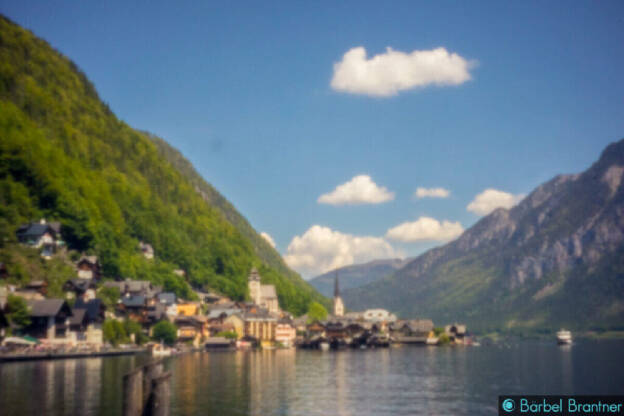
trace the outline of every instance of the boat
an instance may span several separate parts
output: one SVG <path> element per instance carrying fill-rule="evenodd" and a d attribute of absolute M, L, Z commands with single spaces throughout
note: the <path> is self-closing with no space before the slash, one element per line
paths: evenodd
<path fill-rule="evenodd" d="M 156 357 L 160 357 L 169 356 L 172 354 L 172 349 L 167 347 L 162 344 L 154 344 L 151 348 L 151 352 L 152 356 Z"/>
<path fill-rule="evenodd" d="M 570 331 L 563 329 L 562 329 L 556 333 L 557 339 L 558 344 L 563 345 L 571 344 L 572 342 L 572 335 Z"/>
<path fill-rule="evenodd" d="M 327 342 L 323 342 L 319 343 L 319 346 L 322 351 L 328 351 L 330 348 L 330 344 Z"/>
<path fill-rule="evenodd" d="M 439 341 L 439 338 L 437 337 L 428 337 L 426 340 L 426 345 L 437 345 Z"/>

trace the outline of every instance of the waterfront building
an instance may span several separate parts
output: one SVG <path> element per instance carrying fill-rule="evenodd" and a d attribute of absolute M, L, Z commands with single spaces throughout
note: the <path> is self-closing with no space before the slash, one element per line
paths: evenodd
<path fill-rule="evenodd" d="M 183 315 L 176 317 L 174 322 L 178 329 L 177 334 L 179 342 L 191 342 L 196 347 L 198 347 L 203 339 L 209 336 L 209 332 L 206 318 L 202 316 L 186 316 Z"/>
<path fill-rule="evenodd" d="M 340 298 L 339 288 L 339 284 L 338 275 L 336 272 L 335 281 L 334 291 L 333 308 L 333 312 L 334 316 L 339 317 L 343 317 L 344 315 L 344 306 L 341 296 Z"/>
<path fill-rule="evenodd" d="M 292 323 L 293 322 L 289 319 L 284 318 L 279 320 L 276 326 L 275 333 L 275 341 L 280 343 L 283 347 L 289 347 L 293 346 L 296 338 L 296 330 Z"/>
<path fill-rule="evenodd" d="M 275 314 L 270 313 L 267 309 L 255 306 L 243 313 L 243 319 L 245 323 L 245 331 L 244 329 L 245 336 L 253 338 L 263 344 L 270 343 L 275 340 L 275 331 L 277 323 L 277 318 Z"/>
<path fill-rule="evenodd" d="M 466 325 L 455 323 L 454 324 L 445 326 L 445 332 L 454 343 L 458 344 L 463 344 L 466 333 Z"/>
<path fill-rule="evenodd" d="M 74 342 L 75 338 L 69 328 L 70 319 L 72 315 L 71 309 L 65 300 L 61 299 L 43 299 L 41 300 L 28 300 L 27 303 L 29 308 L 31 323 L 26 330 L 26 334 L 50 343 L 63 343 Z"/>
<path fill-rule="evenodd" d="M 72 309 L 72 316 L 70 320 L 70 329 L 76 333 L 76 339 L 78 343 L 84 343 L 97 346 L 103 345 L 103 337 L 102 324 L 105 318 L 105 306 L 100 299 L 92 299 L 88 301 L 78 298 Z"/>

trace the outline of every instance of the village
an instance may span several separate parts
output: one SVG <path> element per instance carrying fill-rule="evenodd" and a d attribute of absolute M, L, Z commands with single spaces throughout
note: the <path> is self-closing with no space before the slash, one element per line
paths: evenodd
<path fill-rule="evenodd" d="M 335 281 L 332 313 L 324 316 L 293 316 L 280 308 L 275 286 L 261 283 L 262 277 L 254 267 L 247 277 L 249 300 L 234 300 L 213 291 L 193 290 L 197 300 L 182 299 L 147 280 L 112 280 L 103 278 L 98 257 L 93 255 L 81 255 L 74 265 L 76 274 L 63 284 L 64 298 L 48 297 L 46 281 L 31 281 L 25 285 L 0 284 L 0 360 L 24 359 L 56 353 L 63 356 L 148 351 L 157 356 L 193 350 L 262 348 L 267 349 L 299 347 L 309 349 L 372 348 L 404 344 L 436 345 L 443 344 L 463 345 L 472 343 L 464 325 L 454 324 L 437 329 L 430 319 L 399 320 L 394 314 L 382 309 L 371 309 L 361 312 L 347 312 L 340 296 L 338 275 Z M 61 224 L 42 220 L 20 226 L 16 234 L 20 243 L 38 250 L 43 258 L 49 258 L 62 248 Z M 155 257 L 150 243 L 141 242 L 137 249 L 149 260 Z M 0 282 L 7 279 L 6 267 L 0 263 Z M 183 275 L 184 270 L 175 270 L 176 274 Z M 20 319 L 7 319 L 15 315 Z"/>

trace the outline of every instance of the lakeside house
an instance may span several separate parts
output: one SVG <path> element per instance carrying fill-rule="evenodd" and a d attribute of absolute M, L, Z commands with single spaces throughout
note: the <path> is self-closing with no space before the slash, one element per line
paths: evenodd
<path fill-rule="evenodd" d="M 64 299 L 43 299 L 41 300 L 28 300 L 27 303 L 30 313 L 31 324 L 23 331 L 28 335 L 49 343 L 61 343 L 74 342 L 75 340 L 69 326 L 72 315 L 71 309 Z"/>
<path fill-rule="evenodd" d="M 254 306 L 243 313 L 243 319 L 245 322 L 245 336 L 250 337 L 258 341 L 263 347 L 271 345 L 275 339 L 275 333 L 278 317 L 267 309 L 259 306 Z"/>
<path fill-rule="evenodd" d="M 277 323 L 275 330 L 275 341 L 285 347 L 289 347 L 294 346 L 296 338 L 296 330 L 292 323 L 292 320 L 289 318 L 281 318 Z"/>
<path fill-rule="evenodd" d="M 95 299 L 85 300 L 78 297 L 72 309 L 72 316 L 70 320 L 70 328 L 76 335 L 76 342 L 83 343 L 100 347 L 103 343 L 103 336 L 102 325 L 104 321 L 106 308 L 100 299 Z"/>
<path fill-rule="evenodd" d="M 463 344 L 465 339 L 466 331 L 466 325 L 454 323 L 455 324 L 447 325 L 445 327 L 445 333 L 450 337 L 451 341 L 457 344 Z"/>

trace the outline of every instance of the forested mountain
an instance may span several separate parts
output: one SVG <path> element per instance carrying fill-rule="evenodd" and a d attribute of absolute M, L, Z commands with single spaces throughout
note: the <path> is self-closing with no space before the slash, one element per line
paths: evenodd
<path fill-rule="evenodd" d="M 540 186 L 512 209 L 498 209 L 482 219 L 456 240 L 421 255 L 390 276 L 363 287 L 346 291 L 343 295 L 347 307 L 355 309 L 373 306 L 385 307 L 402 315 L 429 317 L 439 324 L 455 321 L 467 322 L 471 328 L 484 331 L 496 329 L 520 330 L 551 330 L 563 326 L 573 329 L 624 329 L 624 168 L 624 139 L 607 147 L 598 161 L 582 174 L 559 176 Z"/>
<path fill-rule="evenodd" d="M 252 266 L 258 267 L 265 283 L 275 283 L 282 307 L 297 314 L 303 313 L 311 300 L 324 299 L 283 263 L 278 253 L 268 246 L 231 204 L 201 178 L 181 155 L 161 140 L 132 128 L 117 118 L 99 98 L 95 88 L 75 64 L 37 37 L 0 16 L 0 245 L 0 260 L 6 263 L 10 273 L 22 279 L 30 278 L 16 259 L 26 259 L 15 246 L 15 230 L 20 224 L 44 217 L 63 223 L 63 237 L 71 249 L 98 254 L 106 277 L 127 277 L 151 280 L 183 295 L 189 293 L 189 284 L 199 288 L 210 288 L 236 298 L 246 297 L 247 276 Z M 154 261 L 146 260 L 138 250 L 139 240 L 153 245 L 156 257 Z M 186 270 L 185 279 L 172 273 L 175 268 Z"/>
<path fill-rule="evenodd" d="M 333 297 L 334 283 L 337 274 L 339 278 L 340 291 L 343 291 L 348 289 L 360 287 L 380 279 L 392 273 L 406 264 L 410 260 L 394 259 L 384 259 L 382 260 L 375 260 L 370 262 L 342 267 L 328 272 L 313 278 L 308 281 L 310 285 L 317 289 L 321 294 L 327 297 Z"/>

